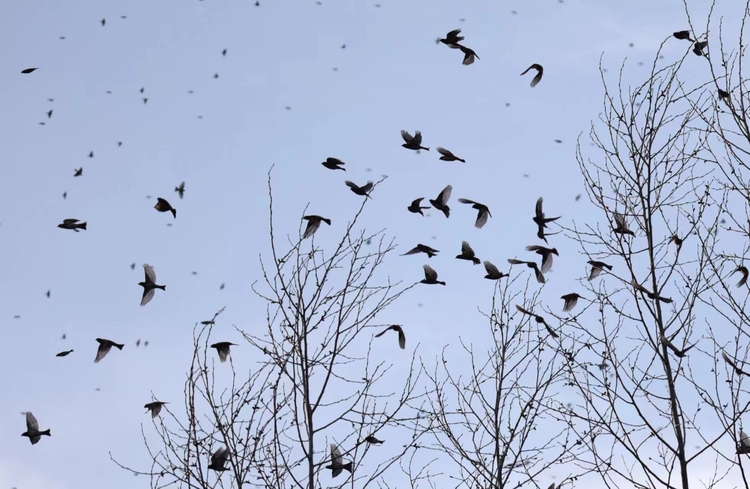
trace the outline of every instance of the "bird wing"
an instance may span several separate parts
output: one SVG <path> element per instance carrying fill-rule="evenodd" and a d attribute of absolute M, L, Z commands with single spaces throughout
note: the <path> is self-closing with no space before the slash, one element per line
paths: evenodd
<path fill-rule="evenodd" d="M 441 192 L 438 196 L 436 200 L 442 205 L 446 205 L 451 195 L 452 191 L 452 185 L 447 185 Z"/>
<path fill-rule="evenodd" d="M 469 256 L 474 256 L 475 252 L 467 241 L 462 241 L 462 254 Z"/>
<path fill-rule="evenodd" d="M 365 193 L 369 192 L 373 187 L 374 185 L 372 181 L 368 181 L 364 186 L 360 187 L 360 191 L 364 192 Z"/>
<path fill-rule="evenodd" d="M 376 337 L 380 337 L 384 335 L 387 332 L 392 329 L 390 326 L 386 328 L 386 329 L 379 333 L 373 336 Z"/>
<path fill-rule="evenodd" d="M 39 428 L 37 419 L 34 416 L 30 411 L 25 412 L 26 416 L 27 431 L 32 432 L 37 432 Z"/>
<path fill-rule="evenodd" d="M 623 230 L 627 228 L 625 221 L 625 219 L 621 214 L 616 211 L 614 211 L 614 217 L 616 224 L 617 228 Z"/>
<path fill-rule="evenodd" d="M 436 271 L 429 265 L 423 265 L 424 272 L 427 279 L 436 280 L 438 276 Z"/>
<path fill-rule="evenodd" d="M 466 204 L 476 204 L 478 203 L 474 201 L 469 199 L 463 198 L 458 198 L 458 202 Z"/>
<path fill-rule="evenodd" d="M 438 147 L 435 149 L 442 155 L 447 157 L 451 157 L 454 156 L 451 151 L 444 149 L 446 148 Z"/>
<path fill-rule="evenodd" d="M 100 343 L 99 347 L 98 348 L 96 357 L 93 363 L 97 363 L 101 361 L 107 354 L 110 350 L 112 346 L 110 343 Z"/>
<path fill-rule="evenodd" d="M 417 145 L 421 145 L 422 139 L 421 131 L 416 130 L 413 139 L 413 143 Z"/>
<path fill-rule="evenodd" d="M 542 218 L 544 217 L 543 208 L 543 197 L 541 197 L 537 200 L 535 208 L 535 213 L 537 218 Z"/>
<path fill-rule="evenodd" d="M 421 201 L 425 198 L 423 196 L 422 198 L 414 199 L 416 200 L 412 201 L 411 207 L 418 207 L 421 205 Z"/>
<path fill-rule="evenodd" d="M 144 306 L 150 302 L 154 296 L 155 292 L 155 289 L 145 289 L 144 287 L 144 291 L 140 305 Z"/>
<path fill-rule="evenodd" d="M 347 180 L 345 183 L 348 187 L 355 191 L 360 190 L 360 187 L 352 182 Z"/>
<path fill-rule="evenodd" d="M 399 346 L 401 349 L 405 349 L 406 343 L 406 338 L 402 328 L 401 327 L 397 327 L 398 336 Z"/>
<path fill-rule="evenodd" d="M 63 222 L 64 224 L 69 225 L 77 223 L 80 220 L 76 219 L 64 219 Z"/>
<path fill-rule="evenodd" d="M 412 142 L 414 138 L 406 131 L 405 130 L 401 130 L 401 135 L 405 142 L 408 144 Z"/>
<path fill-rule="evenodd" d="M 335 443 L 331 443 L 330 445 L 331 453 L 332 464 L 335 465 L 341 465 L 342 463 L 342 456 L 338 447 Z"/>
<path fill-rule="evenodd" d="M 321 222 L 319 219 L 308 219 L 308 223 L 306 227 L 306 229 L 303 236 L 303 239 L 307 238 L 311 236 L 317 231 L 320 226 Z"/>
<path fill-rule="evenodd" d="M 498 268 L 493 264 L 489 261 L 484 261 L 484 266 L 488 274 L 499 275 L 500 273 Z"/>
<path fill-rule="evenodd" d="M 531 312 L 518 305 L 516 305 L 517 310 L 522 313 L 525 314 L 533 316 L 534 314 Z"/>
<path fill-rule="evenodd" d="M 531 87 L 535 87 L 542 79 L 543 73 L 542 71 L 539 71 L 537 75 L 533 78 L 530 84 Z"/>
<path fill-rule="evenodd" d="M 456 29 L 447 33 L 446 38 L 451 39 L 449 38 L 456 37 L 461 33 L 461 29 Z"/>
<path fill-rule="evenodd" d="M 489 210 L 486 206 L 482 206 L 479 210 L 475 224 L 475 227 L 481 229 L 487 222 L 490 215 Z"/>
<path fill-rule="evenodd" d="M 146 282 L 156 283 L 156 277 L 155 273 L 153 269 L 150 265 L 146 264 L 142 264 L 145 272 L 145 276 Z"/>

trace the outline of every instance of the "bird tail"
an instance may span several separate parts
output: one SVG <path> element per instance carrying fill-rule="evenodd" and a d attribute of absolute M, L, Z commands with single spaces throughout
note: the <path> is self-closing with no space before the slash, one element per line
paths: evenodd
<path fill-rule="evenodd" d="M 157 286 L 154 287 L 161 289 L 162 290 L 166 290 L 166 286 L 164 285 L 160 285 L 162 286 L 157 285 Z"/>
<path fill-rule="evenodd" d="M 348 463 L 341 466 L 341 468 L 350 472 L 351 473 L 353 472 L 352 467 L 353 469 L 353 462 L 348 462 Z"/>
<path fill-rule="evenodd" d="M 172 208 L 171 211 L 173 215 L 174 218 L 176 218 L 176 209 L 174 208 Z"/>
<path fill-rule="evenodd" d="M 119 344 L 113 343 L 113 347 L 114 346 L 120 350 L 124 347 L 124 344 Z"/>
<path fill-rule="evenodd" d="M 462 163 L 466 163 L 465 159 L 457 158 L 459 162 L 460 160 Z"/>
<path fill-rule="evenodd" d="M 51 436 L 50 429 L 47 429 L 47 430 L 39 432 L 39 435 L 42 435 Z"/>
<path fill-rule="evenodd" d="M 79 225 L 79 226 L 81 229 L 86 230 L 87 228 L 87 222 L 84 222 Z"/>
<path fill-rule="evenodd" d="M 475 264 L 473 265 L 478 265 L 480 263 L 480 259 L 479 259 L 475 257 L 475 258 L 472 259 L 472 262 Z"/>
<path fill-rule="evenodd" d="M 331 225 L 331 220 L 326 218 L 323 218 L 322 221 L 329 225 Z"/>

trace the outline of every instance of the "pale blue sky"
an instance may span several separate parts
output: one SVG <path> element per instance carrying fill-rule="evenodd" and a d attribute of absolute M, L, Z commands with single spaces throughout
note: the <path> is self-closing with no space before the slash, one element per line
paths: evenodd
<path fill-rule="evenodd" d="M 399 254 L 422 242 L 442 251 L 430 261 L 448 287 L 419 286 L 392 309 L 388 320 L 408 325 L 409 350 L 420 343 L 420 355 L 428 362 L 460 334 L 471 342 L 472 317 L 483 332 L 477 307 L 488 309 L 493 287 L 481 268 L 453 259 L 465 238 L 481 257 L 508 271 L 507 258 L 534 259 L 522 247 L 537 243 L 532 217 L 535 200 L 544 195 L 547 213 L 585 222 L 592 206 L 573 198 L 583 190 L 575 158 L 575 139 L 602 110 L 599 57 L 614 75 L 625 56 L 629 59 L 628 79 L 642 80 L 660 42 L 674 31 L 687 28 L 681 0 L 615 2 L 595 0 L 478 2 L 438 0 L 376 1 L 263 1 L 258 9 L 251 0 L 73 2 L 26 0 L 0 3 L 0 45 L 5 46 L 0 81 L 0 253 L 4 258 L 0 286 L 3 341 L 0 422 L 0 488 L 147 488 L 147 479 L 134 479 L 109 461 L 108 450 L 128 464 L 146 467 L 139 424 L 152 424 L 142 408 L 154 392 L 160 400 L 181 403 L 184 377 L 190 357 L 193 325 L 226 305 L 217 327 L 217 338 L 241 343 L 231 324 L 251 330 L 263 327 L 264 305 L 249 289 L 259 276 L 258 254 L 268 251 L 266 173 L 273 163 L 277 224 L 283 233 L 296 233 L 302 209 L 331 218 L 334 226 L 321 228 L 316 238 L 338 235 L 361 201 L 343 185 L 346 178 L 360 184 L 385 174 L 390 178 L 376 190 L 364 218 L 372 232 L 383 227 L 398 238 Z M 561 251 L 542 295 L 556 309 L 559 296 L 572 291 L 587 268 L 575 245 L 559 235 L 549 241 Z M 427 219 L 407 212 L 405 208 L 416 197 L 434 198 L 448 184 L 454 185 L 449 221 L 433 211 Z M 463 67 L 460 53 L 434 43 L 436 38 L 458 27 L 481 59 Z M 395 257 L 385 265 L 395 280 L 420 281 L 425 258 Z M 150 263 L 167 290 L 140 308 L 142 263 Z M 27 409 L 53 434 L 33 447 L 21 434 Z M 475 211 L 456 202 L 459 196 L 489 204 L 493 217 L 481 231 L 473 227 Z M 415 153 L 401 148 L 400 130 L 421 130 L 430 152 Z M 127 344 L 122 351 L 113 350 L 100 364 L 93 364 L 98 336 Z M 177 220 L 153 210 L 156 196 L 166 197 L 178 210 Z M 544 79 L 535 89 L 528 86 L 533 74 L 518 75 L 534 62 L 545 66 Z M 70 217 L 88 221 L 88 232 L 58 230 L 57 224 Z M 332 172 L 319 165 L 329 155 L 345 160 L 348 172 Z M 445 146 L 468 163 L 439 162 L 435 146 Z M 671 39 L 664 56 L 681 57 L 690 44 Z M 184 201 L 172 189 L 183 180 L 187 182 Z M 54 354 L 72 347 L 76 352 L 61 360 Z M 137 339 L 150 341 L 148 348 L 134 346 Z M 706 76 L 695 57 L 696 76 Z M 28 67 L 40 67 L 28 76 L 19 72 Z M 250 346 L 235 348 L 235 358 Z M 72 175 L 82 165 L 82 177 Z"/>

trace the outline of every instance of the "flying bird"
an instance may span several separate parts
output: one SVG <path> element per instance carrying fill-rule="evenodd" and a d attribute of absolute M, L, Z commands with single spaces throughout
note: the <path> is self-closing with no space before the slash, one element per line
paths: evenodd
<path fill-rule="evenodd" d="M 412 213 L 418 213 L 424 216 L 423 210 L 426 210 L 431 208 L 426 206 L 423 207 L 420 205 L 424 197 L 421 198 L 416 199 L 409 205 L 411 206 L 407 207 L 408 211 Z"/>
<path fill-rule="evenodd" d="M 68 355 L 74 351 L 72 348 L 71 350 L 59 352 L 60 353 L 56 354 L 56 357 L 64 357 Z"/>
<path fill-rule="evenodd" d="M 583 297 L 576 293 L 570 293 L 563 296 L 560 298 L 564 300 L 563 312 L 568 312 L 572 310 L 577 304 L 578 300 Z"/>
<path fill-rule="evenodd" d="M 40 432 L 39 428 L 38 421 L 30 411 L 25 412 L 26 420 L 26 424 L 27 428 L 25 432 L 20 436 L 24 436 L 28 437 L 32 445 L 37 444 L 40 440 L 42 435 L 51 436 L 50 429 L 45 430 Z"/>
<path fill-rule="evenodd" d="M 471 204 L 473 209 L 476 209 L 478 212 L 475 224 L 475 228 L 481 229 L 487 222 L 489 217 L 492 217 L 489 209 L 486 205 L 467 199 L 463 198 L 459 198 L 458 202 L 466 204 Z"/>
<path fill-rule="evenodd" d="M 431 198 L 429 201 L 435 209 L 441 210 L 448 219 L 450 215 L 450 207 L 446 204 L 450 198 L 452 191 L 452 186 L 448 184 L 433 201 Z"/>
<path fill-rule="evenodd" d="M 548 227 L 547 224 L 556 220 L 562 216 L 551 218 L 547 218 L 543 210 L 543 197 L 540 197 L 537 201 L 535 207 L 535 215 L 532 220 L 537 224 L 538 228 L 537 237 L 538 237 L 546 242 L 547 241 L 545 236 L 544 229 Z"/>
<path fill-rule="evenodd" d="M 165 285 L 160 285 L 156 284 L 156 276 L 152 267 L 147 264 L 142 264 L 145 272 L 145 277 L 143 282 L 139 282 L 138 284 L 144 288 L 143 292 L 141 304 L 139 305 L 144 306 L 150 302 L 154 296 L 156 289 L 166 290 Z"/>
<path fill-rule="evenodd" d="M 719 98 L 723 101 L 726 105 L 731 107 L 731 100 L 730 93 L 727 91 L 721 89 L 717 89 Z"/>
<path fill-rule="evenodd" d="M 600 275 L 605 268 L 611 271 L 613 267 L 612 266 L 600 261 L 589 260 L 587 263 L 592 266 L 588 279 L 592 280 Z"/>
<path fill-rule="evenodd" d="M 437 147 L 436 150 L 442 155 L 439 159 L 443 161 L 459 161 L 465 163 L 465 159 L 460 158 L 456 156 L 450 151 L 446 149 L 441 147 Z"/>
<path fill-rule="evenodd" d="M 57 226 L 59 228 L 73 230 L 76 232 L 79 232 L 79 229 L 87 230 L 87 222 L 79 222 L 79 220 L 70 218 L 71 219 L 64 219 L 62 223 Z"/>
<path fill-rule="evenodd" d="M 530 70 L 534 69 L 538 72 L 534 77 L 530 83 L 530 85 L 533 89 L 542 79 L 543 75 L 543 67 L 539 64 L 534 63 L 521 74 L 521 77 L 530 71 Z"/>
<path fill-rule="evenodd" d="M 474 265 L 478 265 L 481 261 L 480 259 L 476 257 L 474 250 L 471 248 L 470 244 L 466 241 L 462 241 L 462 246 L 460 254 L 456 256 L 456 259 L 460 259 L 465 260 L 472 261 Z"/>
<path fill-rule="evenodd" d="M 348 472 L 352 473 L 352 468 L 353 464 L 351 461 L 345 464 L 343 462 L 343 458 L 341 454 L 339 449 L 335 443 L 330 443 L 331 455 L 331 464 L 324 468 L 332 470 L 332 477 L 337 477 L 343 470 L 347 470 Z"/>
<path fill-rule="evenodd" d="M 28 68 L 21 71 L 22 74 L 29 74 L 37 70 L 39 68 Z"/>
<path fill-rule="evenodd" d="M 422 136 L 421 131 L 417 130 L 413 136 L 408 132 L 404 130 L 401 130 L 401 135 L 405 142 L 402 146 L 407 149 L 414 150 L 419 150 L 423 149 L 429 152 L 429 148 L 421 146 L 422 140 Z"/>
<path fill-rule="evenodd" d="M 227 462 L 228 464 L 230 454 L 229 449 L 225 447 L 220 447 L 211 457 L 211 461 L 207 468 L 219 472 L 228 470 L 228 467 L 226 467 Z"/>
<path fill-rule="evenodd" d="M 185 181 L 181 182 L 179 186 L 175 187 L 174 191 L 178 193 L 180 199 L 183 199 L 183 197 L 185 190 Z"/>
<path fill-rule="evenodd" d="M 654 299 L 666 303 L 671 303 L 674 301 L 670 298 L 662 297 L 650 291 L 642 285 L 637 282 L 635 278 L 631 278 L 631 284 L 636 290 L 645 294 L 651 299 Z"/>
<path fill-rule="evenodd" d="M 402 328 L 400 325 L 391 325 L 384 330 L 380 333 L 373 336 L 376 338 L 383 336 L 387 332 L 391 330 L 398 332 L 398 341 L 400 349 L 405 349 L 406 343 L 406 338 Z"/>
<path fill-rule="evenodd" d="M 545 279 L 543 274 L 540 270 L 536 263 L 531 261 L 524 261 L 516 259 L 508 259 L 508 262 L 513 265 L 520 265 L 525 264 L 529 268 L 533 269 L 537 280 L 539 283 L 543 284 L 545 283 Z"/>
<path fill-rule="evenodd" d="M 458 43 L 466 38 L 464 36 L 460 36 L 461 29 L 456 29 L 451 31 L 446 34 L 445 38 L 438 38 L 435 43 L 442 43 L 453 49 L 459 49 Z"/>
<path fill-rule="evenodd" d="M 554 338 L 558 338 L 560 336 L 548 325 L 543 317 L 525 309 L 517 304 L 516 306 L 517 310 L 522 313 L 533 317 L 537 324 L 543 324 L 550 336 Z"/>
<path fill-rule="evenodd" d="M 737 449 L 737 454 L 745 454 L 750 453 L 750 437 L 740 428 L 739 435 L 739 441 Z"/>
<path fill-rule="evenodd" d="M 740 280 L 736 285 L 738 287 L 745 285 L 748 279 L 748 268 L 744 266 L 738 266 L 732 273 L 740 272 L 742 276 Z"/>
<path fill-rule="evenodd" d="M 53 109 L 51 109 L 47 112 L 48 120 L 49 118 L 50 120 L 53 113 Z"/>
<path fill-rule="evenodd" d="M 82 167 L 79 168 L 74 170 L 74 177 L 77 177 L 82 175 Z"/>
<path fill-rule="evenodd" d="M 624 216 L 614 210 L 615 225 L 612 231 L 617 234 L 627 234 L 635 237 L 635 233 L 629 229 Z"/>
<path fill-rule="evenodd" d="M 376 436 L 370 435 L 365 438 L 366 443 L 379 445 L 383 443 L 384 443 L 385 440 L 380 440 L 375 437 Z"/>
<path fill-rule="evenodd" d="M 674 37 L 680 40 L 687 40 L 691 42 L 695 42 L 691 39 L 689 30 L 681 30 L 683 31 L 678 31 L 673 33 Z"/>
<path fill-rule="evenodd" d="M 226 362 L 227 358 L 230 354 L 230 347 L 238 345 L 230 342 L 218 342 L 210 346 L 216 349 L 219 356 L 220 362 L 222 363 Z"/>
<path fill-rule="evenodd" d="M 543 274 L 549 272 L 553 263 L 553 254 L 559 256 L 559 254 L 556 248 L 548 248 L 543 246 L 537 245 L 529 245 L 524 248 L 528 251 L 531 251 L 536 253 L 542 257 L 541 270 Z"/>
<path fill-rule="evenodd" d="M 303 216 L 303 219 L 308 221 L 303 237 L 303 239 L 310 237 L 317 231 L 320 226 L 321 222 L 325 222 L 329 227 L 331 224 L 331 220 L 317 215 L 309 215 L 307 216 Z"/>
<path fill-rule="evenodd" d="M 445 286 L 446 284 L 445 282 L 437 280 L 438 276 L 437 272 L 433 268 L 428 265 L 423 265 L 425 277 L 420 283 L 429 284 L 440 284 Z"/>
<path fill-rule="evenodd" d="M 325 162 L 320 163 L 325 167 L 332 170 L 337 170 L 337 169 L 345 171 L 347 170 L 342 166 L 346 164 L 344 162 L 336 158 L 328 157 Z"/>
<path fill-rule="evenodd" d="M 157 196 L 157 203 L 154 207 L 157 211 L 162 212 L 166 212 L 168 211 L 172 213 L 174 218 L 176 218 L 176 209 L 171 206 L 167 200 Z"/>
<path fill-rule="evenodd" d="M 695 343 L 681 350 L 676 347 L 663 333 L 660 337 L 662 343 L 670 349 L 677 357 L 681 358 L 685 357 L 688 351 L 694 347 L 698 343 Z"/>
<path fill-rule="evenodd" d="M 488 261 L 484 261 L 484 266 L 487 273 L 484 278 L 491 280 L 498 280 L 504 277 L 510 276 L 507 274 L 503 274 L 495 265 Z"/>
<path fill-rule="evenodd" d="M 401 255 L 402 256 L 411 255 L 419 253 L 423 253 L 427 254 L 428 258 L 435 256 L 439 251 L 426 245 L 419 244 L 409 251 Z"/>
<path fill-rule="evenodd" d="M 94 152 L 92 151 L 90 151 L 90 154 L 89 152 L 88 157 L 93 158 L 94 156 Z"/>
<path fill-rule="evenodd" d="M 708 46 L 708 41 L 702 41 L 700 42 L 695 42 L 693 49 L 693 53 L 697 55 L 698 56 L 703 56 L 706 54 L 702 51 Z"/>
<path fill-rule="evenodd" d="M 107 339 L 100 338 L 96 338 L 96 340 L 99 344 L 94 362 L 95 363 L 99 363 L 109 352 L 113 346 L 121 350 L 124 346 L 124 344 L 119 344 Z"/>
<path fill-rule="evenodd" d="M 722 357 L 727 364 L 734 369 L 735 372 L 739 375 L 741 375 L 750 376 L 750 374 L 749 374 L 736 365 L 736 364 L 723 350 L 722 353 Z"/>
<path fill-rule="evenodd" d="M 167 404 L 167 402 L 153 401 L 155 402 L 151 402 L 144 405 L 144 408 L 151 412 L 152 419 L 153 418 L 154 418 L 159 414 L 161 410 L 163 405 Z"/>
<path fill-rule="evenodd" d="M 361 196 L 365 196 L 366 198 L 370 198 L 369 194 L 372 190 L 374 186 L 373 182 L 369 181 L 364 185 L 360 187 L 352 182 L 347 180 L 345 183 L 351 190 L 354 193 Z"/>
<path fill-rule="evenodd" d="M 222 52 L 222 56 L 226 56 L 227 52 L 227 49 L 223 49 Z"/>

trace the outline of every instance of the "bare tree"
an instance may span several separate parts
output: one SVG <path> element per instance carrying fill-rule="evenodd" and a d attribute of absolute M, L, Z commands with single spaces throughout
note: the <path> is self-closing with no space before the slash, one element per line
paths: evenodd
<path fill-rule="evenodd" d="M 151 476 L 153 488 L 176 484 L 188 487 L 209 487 L 217 478 L 221 487 L 312 488 L 333 484 L 361 487 L 382 483 L 382 476 L 413 451 L 424 430 L 413 422 L 420 415 L 408 405 L 418 405 L 421 394 L 414 393 L 421 372 L 415 360 L 393 342 L 374 340 L 369 332 L 383 326 L 373 322 L 387 315 L 386 309 L 416 284 L 391 283 L 380 268 L 396 246 L 381 231 L 371 234 L 356 228 L 369 199 L 365 200 L 328 252 L 316 244 L 315 237 L 306 240 L 302 219 L 296 239 L 278 239 L 269 171 L 270 258 L 260 258 L 264 284 L 252 288 L 266 303 L 266 327 L 262 331 L 236 328 L 246 343 L 229 352 L 226 364 L 216 364 L 216 354 L 210 351 L 215 318 L 196 328 L 192 366 L 185 385 L 185 414 L 154 419 L 159 445 L 155 450 L 143 435 L 153 461 L 152 469 L 132 472 Z M 206 469 L 213 453 L 228 448 L 227 475 L 212 476 Z M 376 441 L 395 427 L 408 442 L 399 447 L 392 441 L 384 451 Z M 258 359 L 248 373 L 237 370 L 232 355 Z M 388 359 L 397 354 L 407 355 L 398 371 Z"/>

